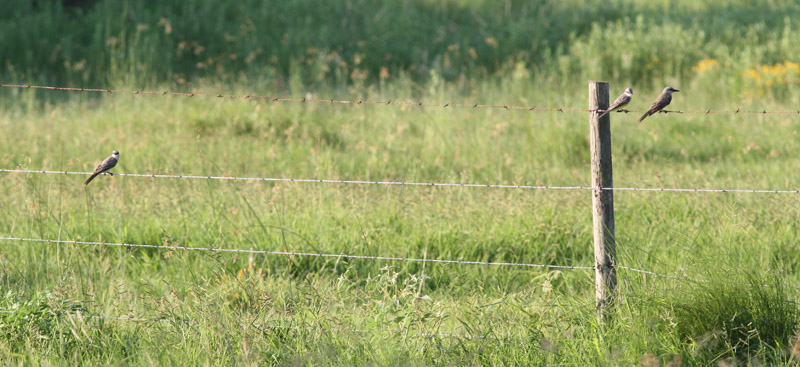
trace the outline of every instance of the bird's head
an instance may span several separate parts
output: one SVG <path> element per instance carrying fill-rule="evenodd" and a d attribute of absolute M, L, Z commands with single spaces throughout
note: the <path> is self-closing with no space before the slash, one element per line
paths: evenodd
<path fill-rule="evenodd" d="M 112 153 L 113 156 L 117 157 L 119 156 L 119 152 L 116 150 L 115 149 Z"/>
<path fill-rule="evenodd" d="M 631 87 L 627 87 L 629 88 L 626 88 L 625 93 L 629 95 L 633 95 L 633 89 Z"/>
<path fill-rule="evenodd" d="M 674 92 L 679 92 L 679 90 L 669 86 L 665 88 L 664 91 L 665 92 L 673 93 Z"/>

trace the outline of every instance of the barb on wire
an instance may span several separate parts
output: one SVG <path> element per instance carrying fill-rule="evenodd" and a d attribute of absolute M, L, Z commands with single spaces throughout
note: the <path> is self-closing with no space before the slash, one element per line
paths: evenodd
<path fill-rule="evenodd" d="M 372 260 L 418 262 L 470 265 L 505 266 L 518 267 L 552 268 L 559 269 L 594 269 L 590 266 L 576 266 L 541 264 L 522 263 L 457 260 L 397 257 L 341 254 L 282 251 L 262 250 L 252 250 L 229 248 L 197 247 L 170 245 L 157 245 L 101 242 L 95 241 L 87 241 L 47 239 L 12 237 L 0 237 L 0 240 L 7 241 L 77 244 L 135 248 L 152 248 L 168 250 L 223 252 L 257 254 L 291 256 L 299 256 Z"/>
<path fill-rule="evenodd" d="M 113 176 L 153 178 L 204 179 L 246 181 L 288 182 L 305 183 L 321 183 L 344 184 L 418 186 L 442 187 L 483 188 L 510 189 L 572 190 L 637 191 L 682 192 L 715 193 L 753 193 L 776 194 L 800 194 L 800 189 L 796 190 L 735 189 L 674 188 L 652 188 L 624 187 L 602 188 L 586 186 L 566 186 L 532 185 L 494 184 L 458 183 L 417 182 L 395 181 L 364 180 L 315 179 L 303 178 L 241 177 L 230 176 L 147 174 L 126 173 L 115 173 Z M 9 169 L 0 168 L 0 172 L 11 173 L 50 174 L 83 175 L 89 175 L 93 172 L 84 172 L 41 170 Z"/>
<path fill-rule="evenodd" d="M 552 107 L 515 106 L 504 104 L 493 104 L 457 103 L 430 103 L 410 101 L 395 101 L 389 100 L 383 101 L 322 99 L 300 98 L 286 98 L 249 94 L 232 94 L 164 91 L 130 90 L 119 90 L 104 88 L 65 87 L 22 84 L 8 84 L 0 83 L 0 87 L 50 90 L 59 91 L 82 92 L 120 94 L 170 96 L 201 97 L 209 97 L 235 99 L 262 99 L 275 102 L 310 102 L 336 104 L 365 105 L 369 104 L 390 105 L 411 105 L 425 107 L 438 107 L 489 108 L 511 110 L 571 112 L 597 112 L 593 109 Z M 743 110 L 739 108 L 735 110 L 661 110 L 659 113 L 706 114 L 800 114 L 800 110 L 778 110 L 774 111 L 758 110 Z M 626 110 L 622 109 L 614 112 L 625 113 L 633 112 L 637 113 L 646 112 L 646 110 Z"/>

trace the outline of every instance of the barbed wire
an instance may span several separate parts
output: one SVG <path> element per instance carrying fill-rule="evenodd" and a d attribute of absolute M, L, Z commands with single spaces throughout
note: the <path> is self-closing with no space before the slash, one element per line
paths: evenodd
<path fill-rule="evenodd" d="M 469 265 L 503 266 L 520 267 L 528 267 L 560 269 L 594 270 L 594 266 L 580 266 L 522 263 L 477 261 L 395 257 L 385 256 L 357 255 L 301 252 L 223 248 L 203 247 L 195 247 L 172 245 L 156 245 L 87 241 L 33 238 L 13 237 L 0 237 L 0 241 L 15 241 L 49 243 L 77 244 L 135 248 L 151 248 L 169 250 L 224 252 L 273 255 L 318 257 L 335 258 L 394 261 L 437 263 Z M 661 273 L 624 266 L 616 266 L 619 269 L 673 279 L 700 282 L 710 282 L 709 280 L 692 278 Z M 800 286 L 788 286 L 799 290 Z"/>
<path fill-rule="evenodd" d="M 594 268 L 590 266 L 576 266 L 506 262 L 473 261 L 465 260 L 430 259 L 424 258 L 411 258 L 384 256 L 358 255 L 302 252 L 242 249 L 226 248 L 200 247 L 195 247 L 172 245 L 157 245 L 88 241 L 10 237 L 0 237 L 1 241 L 17 241 L 51 243 L 77 244 L 135 248 L 151 248 L 169 250 L 204 251 L 215 252 L 223 252 L 257 254 L 291 256 L 300 256 L 334 258 L 357 259 L 389 261 L 396 261 L 474 265 L 501 266 L 546 268 L 561 269 L 579 269 L 590 270 Z"/>
<path fill-rule="evenodd" d="M 283 182 L 310 183 L 358 184 L 414 186 L 445 187 L 471 187 L 494 188 L 517 189 L 560 189 L 564 190 L 573 189 L 591 189 L 591 187 L 579 186 L 554 186 L 532 185 L 487 184 L 463 183 L 410 182 L 400 181 L 360 180 L 320 179 L 296 178 L 245 177 L 221 176 L 181 175 L 154 174 L 114 173 L 113 176 L 120 176 L 154 178 L 202 179 L 225 180 Z M 70 175 L 89 175 L 93 172 L 82 172 L 39 170 L 5 169 L 0 169 L 0 172 L 17 173 L 65 174 Z"/>
<path fill-rule="evenodd" d="M 233 99 L 261 99 L 276 102 L 299 102 L 362 105 L 386 105 L 409 106 L 453 108 L 461 107 L 474 108 L 496 108 L 535 111 L 556 111 L 560 112 L 573 111 L 593 112 L 589 109 L 538 107 L 531 107 L 466 103 L 432 103 L 408 101 L 397 101 L 387 100 L 383 101 L 365 100 L 350 100 L 307 98 L 288 98 L 249 94 L 234 94 L 191 92 L 157 91 L 137 90 L 126 90 L 99 88 L 66 87 L 19 84 L 4 84 L 0 83 L 0 87 L 52 90 L 59 91 L 84 92 L 115 94 L 151 95 L 197 97 L 211 97 Z"/>
<path fill-rule="evenodd" d="M 672 275 L 645 270 L 624 266 L 617 266 L 617 268 L 634 272 L 646 274 L 672 279 L 688 281 L 702 283 L 711 283 L 709 279 L 692 278 L 684 276 Z M 753 286 L 768 287 L 771 285 L 765 284 L 758 284 L 738 282 L 732 282 L 726 281 L 722 283 L 729 284 L 742 285 Z M 800 289 L 800 286 L 782 284 L 780 287 L 787 288 Z"/>
<path fill-rule="evenodd" d="M 699 282 L 706 283 L 710 281 L 703 279 L 696 279 L 683 276 L 672 275 L 646 270 L 638 269 L 630 267 L 624 266 L 617 266 L 618 269 L 628 270 L 629 271 L 662 277 L 672 279 Z"/>
<path fill-rule="evenodd" d="M 276 102 L 322 103 L 360 105 L 386 105 L 452 108 L 485 108 L 515 110 L 542 111 L 571 112 L 595 112 L 595 109 L 549 107 L 521 106 L 498 104 L 454 103 L 433 103 L 409 101 L 398 101 L 350 100 L 307 98 L 289 98 L 249 94 L 233 94 L 198 92 L 153 91 L 149 90 L 128 90 L 101 88 L 68 87 L 22 84 L 8 84 L 0 83 L 0 87 L 11 88 L 19 88 L 61 91 L 118 94 L 148 95 L 196 97 L 213 97 L 223 99 L 261 99 Z M 738 108 L 734 110 L 662 110 L 657 113 L 702 114 L 800 114 L 800 110 L 745 110 Z M 631 110 L 621 109 L 614 112 L 625 113 L 635 112 L 636 113 L 644 112 L 648 110 Z"/>
<path fill-rule="evenodd" d="M 366 180 L 315 179 L 303 178 L 242 177 L 226 176 L 175 175 L 159 174 L 114 173 L 113 176 L 155 178 L 202 179 L 244 181 L 291 182 L 302 183 L 322 183 L 345 184 L 414 186 L 443 187 L 482 188 L 511 189 L 571 190 L 635 191 L 684 192 L 711 193 L 753 193 L 776 194 L 800 194 L 800 189 L 796 190 L 739 189 L 715 189 L 693 188 L 656 188 L 622 187 L 603 188 L 587 186 L 565 186 L 494 184 L 458 183 L 418 182 L 394 181 Z M 0 168 L 0 173 L 64 174 L 69 175 L 91 175 L 93 172 L 85 172 L 42 170 L 10 169 Z"/>
<path fill-rule="evenodd" d="M 685 192 L 708 193 L 748 193 L 771 194 L 800 194 L 800 190 L 779 190 L 757 189 L 714 189 L 692 188 L 649 188 L 627 187 L 616 187 L 612 188 L 598 188 L 605 191 L 647 191 L 670 192 Z"/>

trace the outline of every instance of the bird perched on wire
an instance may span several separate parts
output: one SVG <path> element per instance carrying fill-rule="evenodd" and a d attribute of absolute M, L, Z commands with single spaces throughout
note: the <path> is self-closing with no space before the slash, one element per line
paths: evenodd
<path fill-rule="evenodd" d="M 648 111 L 643 114 L 637 121 L 641 123 L 645 118 L 658 112 L 662 110 L 671 103 L 672 97 L 672 92 L 679 92 L 679 90 L 668 86 L 662 92 L 659 96 L 653 103 Z"/>
<path fill-rule="evenodd" d="M 97 176 L 105 172 L 111 175 L 114 174 L 108 171 L 114 167 L 117 163 L 119 159 L 119 151 L 114 150 L 111 156 L 108 157 L 99 164 L 92 175 L 86 180 L 84 184 L 87 185 Z"/>
<path fill-rule="evenodd" d="M 628 105 L 632 98 L 633 92 L 632 88 L 628 87 L 630 88 L 626 88 L 622 95 L 621 95 L 610 105 L 608 109 L 607 109 L 598 116 L 598 119 L 604 116 L 610 112 L 618 110 Z"/>

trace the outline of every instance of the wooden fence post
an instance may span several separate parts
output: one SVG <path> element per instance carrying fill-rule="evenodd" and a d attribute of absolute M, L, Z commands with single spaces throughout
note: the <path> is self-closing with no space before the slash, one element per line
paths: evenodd
<path fill-rule="evenodd" d="M 602 322 L 609 319 L 609 309 L 613 304 L 615 287 L 617 282 L 616 273 L 616 256 L 613 190 L 603 190 L 603 188 L 613 188 L 610 118 L 610 113 L 598 119 L 599 114 L 590 111 L 591 186 L 595 188 L 592 193 L 593 229 L 594 243 L 596 302 L 598 317 Z M 589 108 L 593 110 L 609 108 L 609 86 L 607 82 L 589 81 Z"/>

